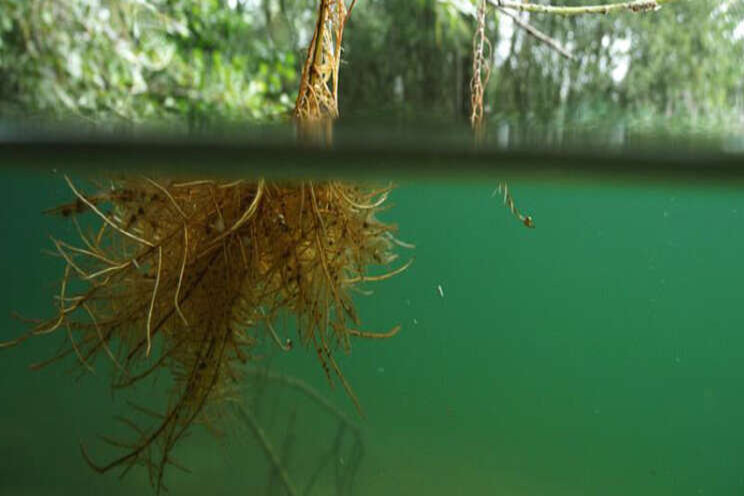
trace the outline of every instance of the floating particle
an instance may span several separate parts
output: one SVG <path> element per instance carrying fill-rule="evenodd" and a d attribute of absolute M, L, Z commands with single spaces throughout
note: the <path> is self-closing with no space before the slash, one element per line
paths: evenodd
<path fill-rule="evenodd" d="M 443 299 L 444 295 L 443 289 L 440 283 L 437 287 L 438 292 L 441 298 L 442 297 Z"/>

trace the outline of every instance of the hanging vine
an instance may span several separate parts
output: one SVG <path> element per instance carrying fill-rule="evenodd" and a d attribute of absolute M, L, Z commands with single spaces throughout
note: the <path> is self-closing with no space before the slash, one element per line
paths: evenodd
<path fill-rule="evenodd" d="M 489 81 L 491 69 L 491 44 L 486 35 L 485 30 L 485 21 L 488 8 L 487 0 L 480 0 L 476 17 L 476 27 L 473 39 L 473 72 L 470 85 L 471 93 L 471 112 L 470 121 L 476 136 L 478 142 L 482 139 L 485 132 L 484 120 L 484 106 L 483 102 L 485 89 Z"/>

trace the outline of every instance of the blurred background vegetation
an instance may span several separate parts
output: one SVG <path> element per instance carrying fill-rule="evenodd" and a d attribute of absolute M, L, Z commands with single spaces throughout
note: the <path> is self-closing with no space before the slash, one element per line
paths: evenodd
<path fill-rule="evenodd" d="M 164 123 L 198 130 L 218 121 L 274 122 L 289 119 L 317 6 L 315 0 L 0 0 L 0 119 L 75 118 L 98 124 Z M 549 129 L 548 135 L 599 123 L 636 129 L 664 124 L 686 129 L 739 129 L 744 123 L 744 0 L 680 0 L 652 13 L 563 18 L 525 13 L 520 17 L 560 42 L 576 56 L 574 61 L 563 58 L 492 9 L 488 16 L 487 33 L 493 45 L 493 73 L 485 94 L 488 120 L 518 124 L 517 129 Z M 432 121 L 467 122 L 475 6 L 471 0 L 359 0 L 345 32 L 340 87 L 340 114 L 349 121 L 409 121 L 426 117 Z M 597 1 L 575 0 L 573 6 Z"/>

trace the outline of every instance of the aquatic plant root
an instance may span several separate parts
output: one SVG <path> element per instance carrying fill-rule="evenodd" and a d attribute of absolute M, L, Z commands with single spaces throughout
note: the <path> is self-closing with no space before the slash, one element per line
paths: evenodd
<path fill-rule="evenodd" d="M 128 388 L 164 369 L 175 379 L 166 410 L 158 413 L 136 406 L 154 425 L 144 426 L 122 417 L 121 422 L 132 431 L 132 441 L 103 438 L 124 453 L 106 464 L 94 463 L 83 446 L 85 460 L 98 471 L 146 465 L 153 485 L 163 489 L 163 471 L 167 465 L 179 466 L 170 451 L 193 422 L 215 422 L 225 415 L 225 405 L 239 398 L 243 364 L 256 363 L 258 343 L 269 343 L 286 352 L 293 344 L 273 325 L 279 315 L 294 317 L 299 342 L 315 354 L 330 384 L 339 381 L 361 413 L 361 408 L 335 357 L 337 350 L 350 351 L 352 339 L 391 337 L 398 329 L 376 333 L 361 329 L 351 292 L 362 285 L 385 279 L 405 270 L 409 264 L 396 264 L 395 246 L 402 245 L 393 235 L 395 227 L 376 218 L 392 186 L 375 187 L 341 182 L 194 181 L 181 183 L 142 177 L 128 177 L 100 186 L 98 192 L 89 195 L 67 178 L 76 200 L 53 211 L 72 220 L 81 240 L 75 245 L 56 239 L 51 240 L 65 267 L 56 301 L 57 313 L 49 320 L 37 323 L 27 334 L 5 346 L 18 343 L 31 336 L 62 332 L 66 343 L 60 353 L 40 366 L 72 354 L 85 370 L 92 370 L 102 354 L 115 365 L 114 389 Z M 94 222 L 77 222 L 82 213 Z"/>

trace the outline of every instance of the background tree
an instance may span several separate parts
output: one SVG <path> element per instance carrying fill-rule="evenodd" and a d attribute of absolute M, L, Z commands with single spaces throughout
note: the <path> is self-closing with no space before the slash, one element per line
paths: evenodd
<path fill-rule="evenodd" d="M 494 115 L 560 126 L 564 122 L 578 123 L 622 120 L 630 124 L 651 123 L 662 117 L 676 116 L 675 123 L 712 125 L 733 119 L 741 121 L 741 82 L 744 70 L 737 62 L 742 56 L 741 33 L 736 31 L 744 19 L 744 10 L 733 2 L 682 2 L 663 8 L 653 15 L 640 16 L 629 14 L 564 18 L 534 14 L 529 15 L 529 21 L 572 50 L 576 61 L 565 59 L 518 30 L 501 39 L 502 44 L 509 43 L 491 86 Z"/>
<path fill-rule="evenodd" d="M 296 90 L 317 7 L 313 0 L 208 0 L 196 2 L 184 0 L 74 0 L 50 3 L 38 0 L 0 0 L 0 112 L 4 115 L 74 115 L 98 122 L 165 121 L 183 123 L 193 128 L 221 119 L 267 121 L 289 118 Z M 681 0 L 651 15 L 624 14 L 563 18 L 549 15 L 522 13 L 519 18 L 535 26 L 575 54 L 570 61 L 516 27 L 513 20 L 490 8 L 485 30 L 494 47 L 492 73 L 485 100 L 487 118 L 513 123 L 532 132 L 540 128 L 557 137 L 571 127 L 607 123 L 632 128 L 651 126 L 660 119 L 685 129 L 742 126 L 743 105 L 744 6 L 735 0 L 708 2 Z M 427 121 L 467 121 L 475 4 L 469 0 L 360 0 L 345 32 L 340 88 L 340 113 L 346 120 L 413 119 L 425 114 Z M 574 0 L 571 5 L 594 3 L 589 0 Z"/>

